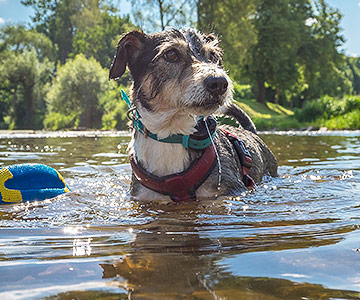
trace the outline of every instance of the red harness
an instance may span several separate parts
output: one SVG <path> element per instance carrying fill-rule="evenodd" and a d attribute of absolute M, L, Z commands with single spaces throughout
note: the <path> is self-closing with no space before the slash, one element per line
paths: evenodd
<path fill-rule="evenodd" d="M 209 145 L 205 150 L 201 157 L 194 161 L 189 168 L 182 172 L 170 175 L 159 177 L 145 170 L 138 162 L 135 154 L 130 155 L 130 161 L 134 174 L 141 184 L 150 189 L 162 194 L 170 196 L 173 201 L 178 202 L 186 200 L 195 200 L 196 196 L 195 191 L 207 178 L 215 166 L 216 164 L 216 154 L 213 146 Z"/>
<path fill-rule="evenodd" d="M 141 184 L 148 188 L 161 194 L 170 196 L 173 201 L 178 202 L 196 199 L 196 190 L 208 177 L 216 164 L 216 153 L 213 145 L 209 145 L 201 156 L 193 162 L 190 167 L 182 172 L 160 177 L 149 172 L 142 167 L 138 161 L 135 154 L 130 155 L 130 162 L 134 174 Z M 244 185 L 249 188 L 254 186 L 255 184 L 254 180 L 249 175 L 249 169 L 251 168 L 252 162 L 251 156 L 244 143 L 236 136 L 223 129 L 229 139 L 232 143 L 239 157 L 242 170 Z"/>

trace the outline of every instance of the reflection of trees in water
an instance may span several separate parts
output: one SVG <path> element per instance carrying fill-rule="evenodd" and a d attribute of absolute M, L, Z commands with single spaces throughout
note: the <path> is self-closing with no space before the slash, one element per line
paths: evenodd
<path fill-rule="evenodd" d="M 141 227 L 129 252 L 124 258 L 114 262 L 101 264 L 104 279 L 113 279 L 119 282 L 119 285 L 127 288 L 132 291 L 132 299 L 176 299 L 180 297 L 191 297 L 185 299 L 216 299 L 216 297 L 226 297 L 226 299 L 252 299 L 261 297 L 257 299 L 301 299 L 305 297 L 327 299 L 335 297 L 345 299 L 358 299 L 359 293 L 327 289 L 320 285 L 305 283 L 300 284 L 285 279 L 233 276 L 216 262 L 227 254 L 233 255 L 249 252 L 306 248 L 334 244 L 342 240 L 342 234 L 354 230 L 349 227 L 323 230 L 321 236 L 312 231 L 306 232 L 298 232 L 290 229 L 292 224 L 279 221 L 277 233 L 275 224 L 267 224 L 269 233 L 264 232 L 258 234 L 254 224 L 229 224 L 225 225 L 235 228 L 239 227 L 239 234 L 235 237 L 226 237 L 226 230 L 215 223 L 212 227 L 214 232 L 207 231 L 209 225 L 203 225 L 197 218 L 184 220 L 173 212 L 161 215 L 156 221 Z M 247 235 L 239 238 L 241 227 L 253 228 Z M 283 230 L 285 225 L 289 226 L 287 230 Z"/>
<path fill-rule="evenodd" d="M 145 292 L 141 290 L 138 292 L 126 294 L 124 293 L 114 293 L 103 291 L 76 291 L 61 293 L 55 296 L 45 298 L 48 299 L 66 300 L 69 299 L 105 299 L 110 300 L 141 299 L 187 299 L 191 300 L 214 299 L 240 300 L 244 299 L 279 300 L 284 300 L 321 299 L 325 300 L 334 299 L 340 299 L 359 300 L 359 292 L 327 289 L 320 285 L 305 283 L 298 283 L 283 279 L 254 277 L 241 277 L 229 276 L 220 280 L 213 286 L 213 291 L 209 288 L 201 288 L 199 285 L 190 295 L 184 291 L 178 291 L 174 288 L 168 287 L 169 291 L 159 290 L 149 291 Z"/>
<path fill-rule="evenodd" d="M 133 288 L 136 294 L 141 293 L 162 295 L 191 294 L 200 288 L 199 283 L 199 274 L 211 274 L 216 275 L 216 271 L 218 271 L 214 265 L 214 248 L 219 248 L 219 243 L 207 238 L 201 238 L 193 224 L 169 224 L 167 218 L 156 221 L 139 233 L 137 235 L 136 240 L 132 243 L 130 253 L 120 260 L 112 264 L 102 264 L 103 272 L 103 278 L 112 278 L 119 277 L 124 279 L 128 287 Z"/>

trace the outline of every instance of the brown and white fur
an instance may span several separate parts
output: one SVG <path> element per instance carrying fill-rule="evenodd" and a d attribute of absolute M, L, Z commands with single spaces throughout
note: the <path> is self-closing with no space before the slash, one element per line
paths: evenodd
<path fill-rule="evenodd" d="M 149 35 L 136 31 L 128 33 L 122 37 L 117 47 L 117 52 L 110 70 L 110 79 L 116 79 L 122 76 L 127 65 L 134 80 L 131 95 L 132 102 L 141 116 L 141 120 L 145 127 L 160 138 L 165 138 L 172 134 L 181 134 L 188 135 L 194 133 L 198 115 L 207 116 L 216 112 L 220 109 L 232 116 L 241 116 L 237 119 L 245 128 L 228 128 L 242 139 L 252 154 L 253 166 L 249 172 L 256 182 L 260 182 L 264 174 L 277 175 L 277 164 L 274 156 L 269 149 L 255 133 L 255 127 L 246 114 L 236 106 L 230 104 L 232 97 L 232 88 L 231 81 L 221 65 L 222 50 L 220 49 L 218 40 L 213 34 L 207 35 L 203 34 L 194 29 L 180 30 L 173 29 Z M 142 166 L 148 171 L 158 176 L 163 176 L 180 172 L 189 167 L 192 161 L 202 154 L 198 151 L 184 148 L 181 144 L 169 144 L 153 140 L 133 129 L 133 137 L 129 146 L 130 152 L 135 154 Z M 220 166 L 214 168 L 213 172 L 197 190 L 196 195 L 197 199 L 210 198 L 225 195 L 234 195 L 242 193 L 246 188 L 241 180 L 242 176 L 239 160 L 233 147 L 224 133 L 219 129 L 214 140 L 220 159 Z M 131 190 L 131 194 L 139 199 L 154 200 L 170 200 L 169 196 L 159 194 L 141 185 L 133 175 Z M 219 189 L 219 175 L 221 180 Z"/>

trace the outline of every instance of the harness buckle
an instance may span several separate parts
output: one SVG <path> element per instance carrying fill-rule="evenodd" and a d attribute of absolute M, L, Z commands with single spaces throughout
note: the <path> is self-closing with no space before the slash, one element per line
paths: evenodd
<path fill-rule="evenodd" d="M 136 112 L 136 107 L 134 107 L 130 108 L 127 112 L 127 117 L 130 121 L 134 121 L 134 119 L 137 119 Z M 129 115 L 132 114 L 132 116 Z"/>
<path fill-rule="evenodd" d="M 189 147 L 189 142 L 190 136 L 188 135 L 183 135 L 182 138 L 182 144 L 185 149 L 188 149 Z"/>

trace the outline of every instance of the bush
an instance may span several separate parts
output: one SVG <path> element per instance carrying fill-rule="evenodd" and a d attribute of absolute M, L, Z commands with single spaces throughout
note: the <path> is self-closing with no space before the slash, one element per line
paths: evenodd
<path fill-rule="evenodd" d="M 303 107 L 300 109 L 295 109 L 294 114 L 295 117 L 298 121 L 303 122 L 309 122 L 314 121 L 318 118 L 322 116 L 325 110 L 326 106 L 326 102 L 325 102 L 321 100 L 316 100 L 314 101 L 310 101 L 305 103 Z"/>
<path fill-rule="evenodd" d="M 360 129 L 360 97 L 358 96 L 347 95 L 342 99 L 337 99 L 329 96 L 325 96 L 318 100 L 306 102 L 302 108 L 295 110 L 295 118 L 301 122 L 315 122 L 330 129 Z"/>
<path fill-rule="evenodd" d="M 354 110 L 360 110 L 360 96 L 356 96 L 348 95 L 350 96 L 346 96 L 345 101 L 346 101 L 345 108 L 345 112 L 350 112 Z"/>
<path fill-rule="evenodd" d="M 44 121 L 44 126 L 46 129 L 53 130 L 58 130 L 68 128 L 77 128 L 79 119 L 76 113 L 73 113 L 69 115 L 64 115 L 59 113 L 53 112 L 47 115 Z"/>
<path fill-rule="evenodd" d="M 114 88 L 105 93 L 100 102 L 104 109 L 104 114 L 102 118 L 102 129 L 108 130 L 115 129 L 119 130 L 123 130 L 127 128 L 126 124 L 128 120 L 127 117 L 128 105 L 121 99 L 121 86 Z"/>
<path fill-rule="evenodd" d="M 234 90 L 233 95 L 234 99 L 238 101 L 241 99 L 254 99 L 255 97 L 251 89 L 251 86 L 249 85 L 244 85 L 238 84 L 234 82 L 233 84 Z"/>
<path fill-rule="evenodd" d="M 8 124 L 9 129 L 41 129 L 45 113 L 45 109 L 44 96 L 47 90 L 48 84 L 50 80 L 50 75 L 53 69 L 53 64 L 46 59 L 42 61 L 39 60 L 36 52 L 33 48 L 32 50 L 27 50 L 22 53 L 8 52 L 3 52 L 0 58 L 0 98 L 1 96 L 0 105 L 0 123 L 4 125 Z"/>
<path fill-rule="evenodd" d="M 58 129 L 83 127 L 84 128 L 101 128 L 101 121 L 103 113 L 103 109 L 99 103 L 104 94 L 111 88 L 113 83 L 108 82 L 108 71 L 102 68 L 100 64 L 93 58 L 87 59 L 84 55 L 79 54 L 72 60 L 68 60 L 65 64 L 58 67 L 57 76 L 51 86 L 46 96 L 46 100 L 48 105 L 49 114 L 44 121 L 44 127 L 49 128 L 45 125 Z M 61 121 L 57 122 L 52 119 L 56 116 L 61 116 Z M 72 119 L 74 116 L 75 120 Z"/>
<path fill-rule="evenodd" d="M 359 129 L 360 127 L 360 110 L 354 110 L 354 111 L 346 113 L 346 114 L 331 118 L 330 120 L 323 120 L 322 125 L 328 128 L 329 129 L 348 129 L 352 130 Z"/>

